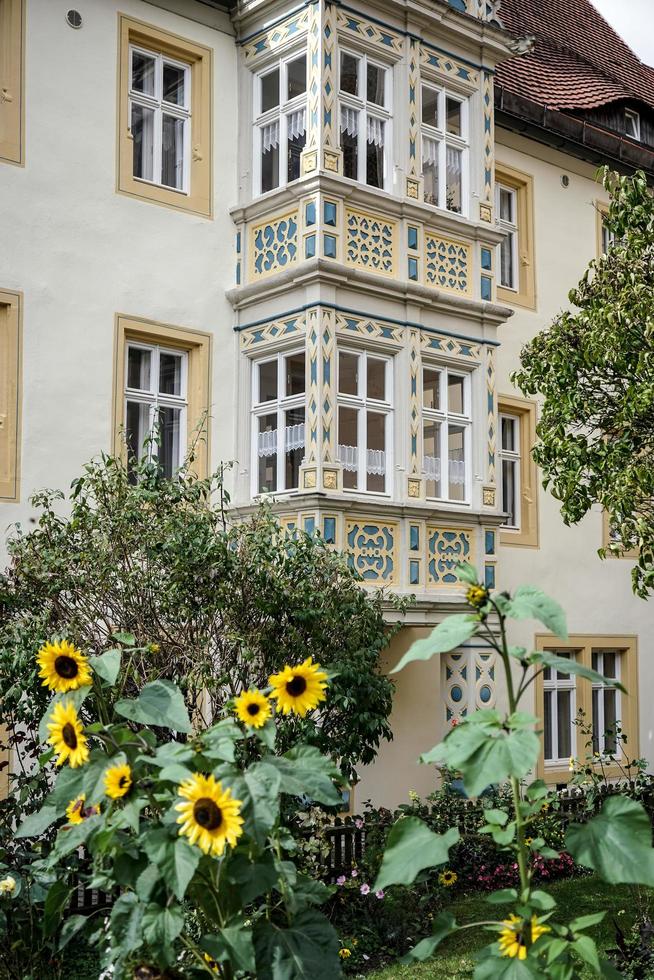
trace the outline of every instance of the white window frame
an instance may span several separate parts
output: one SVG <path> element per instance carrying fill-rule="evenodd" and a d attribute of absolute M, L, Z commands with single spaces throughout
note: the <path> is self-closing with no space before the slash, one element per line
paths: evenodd
<path fill-rule="evenodd" d="M 515 524 L 506 523 L 501 526 L 512 531 L 521 531 L 521 491 L 522 469 L 521 444 L 521 428 L 522 420 L 521 416 L 508 412 L 499 412 L 499 448 L 498 452 L 500 464 L 500 495 L 501 511 L 508 512 L 505 504 L 503 488 L 503 465 L 505 461 L 513 464 L 515 472 L 514 486 L 515 490 Z M 515 435 L 514 444 L 517 448 L 511 450 L 505 449 L 502 443 L 502 434 L 503 430 L 502 423 L 503 418 L 509 420 L 514 424 L 514 431 Z"/>
<path fill-rule="evenodd" d="M 300 355 L 304 358 L 306 367 L 306 354 L 304 348 L 294 348 L 252 360 L 251 375 L 252 394 L 251 405 L 251 456 L 252 460 L 251 491 L 252 497 L 282 493 L 295 493 L 299 488 L 299 478 L 297 487 L 286 488 L 285 470 L 286 466 L 286 436 L 285 413 L 290 410 L 300 408 L 304 410 L 305 441 L 304 447 L 306 452 L 307 423 L 306 396 L 306 378 L 304 391 L 295 395 L 286 395 L 286 376 L 285 361 L 290 357 Z M 276 490 L 263 490 L 258 484 L 259 457 L 258 453 L 259 417 L 277 414 L 277 453 Z M 264 363 L 277 363 L 277 398 L 264 402 L 259 401 L 259 367 Z"/>
<path fill-rule="evenodd" d="M 357 409 L 357 437 L 358 447 L 357 488 L 344 488 L 344 493 L 390 496 L 392 489 L 393 461 L 393 356 L 383 352 L 339 346 L 337 350 L 337 437 L 338 455 L 340 461 L 340 436 L 338 422 L 341 408 Z M 367 415 L 368 411 L 385 415 L 384 440 L 385 444 L 384 457 L 385 466 L 383 491 L 367 490 Z M 367 397 L 367 363 L 368 357 L 385 362 L 385 391 L 387 397 L 383 400 Z M 340 392 L 340 354 L 349 354 L 359 357 L 357 395 Z"/>
<path fill-rule="evenodd" d="M 556 753 L 551 758 L 545 757 L 545 731 L 543 731 L 543 759 L 546 767 L 560 768 L 562 763 L 568 764 L 570 756 L 576 755 L 576 742 L 574 721 L 577 713 L 576 704 L 577 700 L 576 675 L 570 673 L 566 678 L 558 678 L 559 671 L 554 668 L 545 668 L 543 675 L 543 728 L 546 723 L 544 706 L 546 692 L 553 692 L 551 699 L 551 740 L 552 748 L 556 747 Z M 570 755 L 560 756 L 558 741 L 558 699 L 556 695 L 558 691 L 570 691 Z M 572 660 L 576 660 L 576 653 L 572 651 L 551 650 L 550 652 L 562 657 L 566 657 Z M 546 678 L 548 669 L 551 677 Z"/>
<path fill-rule="evenodd" d="M 502 280 L 502 245 L 497 245 L 497 257 L 498 285 L 505 289 L 518 293 L 520 285 L 519 254 L 518 244 L 519 240 L 518 212 L 519 200 L 519 189 L 497 181 L 495 190 L 497 223 L 501 231 L 507 232 L 507 238 L 510 242 L 512 284 L 506 283 Z M 500 217 L 501 211 L 500 207 L 501 191 L 508 193 L 512 199 L 512 207 L 513 221 L 509 221 Z"/>
<path fill-rule="evenodd" d="M 638 141 L 641 141 L 641 123 L 640 114 L 634 110 L 626 108 L 625 111 L 625 133 L 628 137 Z M 631 120 L 633 125 L 634 133 L 629 133 L 627 120 Z"/>
<path fill-rule="evenodd" d="M 164 407 L 180 409 L 179 434 L 179 458 L 173 470 L 179 469 L 183 464 L 187 450 L 189 352 L 178 348 L 155 344 L 149 344 L 139 341 L 127 340 L 125 344 L 125 361 L 124 368 L 125 385 L 123 401 L 123 420 L 127 425 L 127 401 L 149 406 L 148 432 L 152 433 L 158 409 Z M 150 389 L 133 389 L 128 386 L 129 374 L 128 368 L 129 360 L 129 352 L 132 348 L 150 352 L 151 358 Z M 170 354 L 181 358 L 180 396 L 159 393 L 160 354 Z M 157 447 L 154 440 L 148 442 L 148 462 L 158 458 Z M 142 447 L 138 445 L 139 454 Z"/>
<path fill-rule="evenodd" d="M 472 380 L 470 372 L 440 362 L 424 360 L 421 367 L 420 390 L 423 432 L 423 439 L 425 422 L 440 423 L 440 495 L 428 498 L 460 506 L 469 506 L 471 502 L 472 470 L 472 407 L 471 388 Z M 464 465 L 465 469 L 464 500 L 449 498 L 449 470 L 448 437 L 450 424 L 464 428 Z M 424 370 L 439 371 L 439 409 L 426 408 L 424 404 Z M 451 412 L 447 403 L 448 381 L 449 374 L 463 379 L 464 413 Z M 423 449 L 423 471 L 426 482 L 431 482 L 425 470 L 424 461 L 425 454 Z"/>
<path fill-rule="evenodd" d="M 591 719 L 593 739 L 593 751 L 598 751 L 602 757 L 609 755 L 606 751 L 606 726 L 604 712 L 604 691 L 612 690 L 616 700 L 616 724 L 620 724 L 622 707 L 620 691 L 616 688 L 607 689 L 603 684 L 592 683 L 592 692 L 597 692 L 601 695 L 598 699 L 598 715 L 597 738 L 598 748 L 595 750 L 595 743 L 596 731 L 592 716 L 592 694 L 591 698 Z M 615 655 L 615 679 L 620 681 L 621 673 L 621 662 L 623 654 L 619 649 L 593 647 L 591 651 L 591 664 L 596 671 L 605 676 L 604 669 L 604 657 L 607 653 Z M 593 655 L 597 655 L 597 664 L 593 665 Z"/>
<path fill-rule="evenodd" d="M 162 174 L 163 114 L 183 120 L 184 125 L 183 148 L 183 178 L 181 187 L 174 187 L 159 180 L 138 177 L 132 173 L 132 179 L 189 196 L 190 190 L 191 150 L 191 65 L 142 46 L 129 44 L 129 76 L 128 123 L 131 133 L 132 105 L 135 104 L 154 111 L 153 154 L 153 174 Z M 134 53 L 138 53 L 155 61 L 155 92 L 153 96 L 134 90 L 132 86 Z M 183 107 L 163 100 L 163 67 L 165 63 L 184 70 L 184 89 L 185 103 Z"/>
<path fill-rule="evenodd" d="M 602 254 L 606 255 L 610 246 L 615 240 L 615 233 L 608 228 L 606 221 L 607 216 L 605 213 L 601 213 L 601 242 Z"/>
<path fill-rule="evenodd" d="M 288 117 L 294 112 L 304 109 L 305 142 L 308 122 L 307 115 L 307 89 L 306 85 L 303 93 L 291 99 L 286 99 L 285 95 L 288 91 L 288 65 L 304 56 L 307 84 L 309 67 L 307 50 L 301 48 L 282 58 L 268 64 L 254 75 L 253 80 L 254 89 L 253 94 L 254 117 L 253 130 L 253 196 L 260 196 L 288 185 Z M 264 127 L 277 121 L 279 125 L 279 172 L 277 185 L 267 191 L 262 190 L 262 159 L 261 136 Z M 277 105 L 263 112 L 261 108 L 262 78 L 279 69 L 280 101 Z"/>
<path fill-rule="evenodd" d="M 357 156 L 357 173 L 356 182 L 369 186 L 366 179 L 367 171 L 366 164 L 367 122 L 368 116 L 384 121 L 383 172 L 382 190 L 388 190 L 390 183 L 392 139 L 392 110 L 393 66 L 381 60 L 371 57 L 366 53 L 345 47 L 340 47 L 338 57 L 338 116 L 337 121 L 340 147 L 341 125 L 341 111 L 344 106 L 358 111 Z M 361 94 L 357 96 L 341 91 L 341 77 L 342 55 L 348 55 L 358 60 L 358 89 Z M 367 101 L 367 68 L 369 64 L 381 69 L 385 72 L 384 77 L 384 107 Z M 355 178 L 345 178 L 351 180 Z"/>
<path fill-rule="evenodd" d="M 467 217 L 469 212 L 469 155 L 470 151 L 469 106 L 469 98 L 454 91 L 445 88 L 427 78 L 421 78 L 420 85 L 421 168 L 424 157 L 424 141 L 428 139 L 438 144 L 437 166 L 438 170 L 438 201 L 434 203 L 425 201 L 428 205 L 450 213 Z M 446 166 L 448 145 L 461 151 L 461 211 L 457 212 L 447 208 L 447 175 Z M 422 121 L 422 101 L 424 87 L 437 94 L 438 108 L 438 126 L 433 126 Z M 446 128 L 446 102 L 448 98 L 458 102 L 461 107 L 461 136 L 449 133 Z"/>

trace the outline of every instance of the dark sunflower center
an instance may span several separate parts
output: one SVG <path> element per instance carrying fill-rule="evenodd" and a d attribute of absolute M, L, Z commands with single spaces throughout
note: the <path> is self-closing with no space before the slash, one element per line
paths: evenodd
<path fill-rule="evenodd" d="M 260 705 L 256 703 L 251 703 L 247 705 L 247 711 L 250 716 L 256 716 L 260 711 Z"/>
<path fill-rule="evenodd" d="M 209 798 L 201 798 L 194 803 L 193 813 L 195 821 L 203 828 L 210 831 L 218 829 L 222 822 L 222 814 L 221 810 L 213 800 Z"/>
<path fill-rule="evenodd" d="M 128 777 L 124 775 L 123 775 L 119 778 L 119 782 L 118 785 L 120 789 L 124 789 L 128 782 Z"/>
<path fill-rule="evenodd" d="M 286 690 L 288 694 L 294 697 L 299 697 L 306 691 L 307 685 L 306 679 L 304 677 L 296 675 L 286 684 Z"/>
<path fill-rule="evenodd" d="M 59 676 L 65 679 L 74 679 L 78 674 L 78 664 L 74 659 L 65 655 L 62 655 L 57 657 L 54 663 L 55 670 Z"/>
<path fill-rule="evenodd" d="M 62 729 L 62 738 L 67 747 L 74 750 L 78 745 L 77 736 L 74 726 L 69 722 L 64 725 Z"/>

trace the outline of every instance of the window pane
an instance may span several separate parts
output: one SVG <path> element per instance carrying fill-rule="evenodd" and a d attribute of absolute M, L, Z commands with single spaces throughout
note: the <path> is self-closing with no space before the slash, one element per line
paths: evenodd
<path fill-rule="evenodd" d="M 157 452 L 159 467 L 165 477 L 170 479 L 182 463 L 180 433 L 181 409 L 170 407 L 159 407 L 159 418 L 158 445 Z"/>
<path fill-rule="evenodd" d="M 347 53 L 341 53 L 340 87 L 341 91 L 355 96 L 359 94 L 358 89 L 358 73 L 359 59 L 354 56 Z"/>
<path fill-rule="evenodd" d="M 428 497 L 441 497 L 441 450 L 440 446 L 441 436 L 441 422 L 425 422 L 423 428 L 423 467 L 426 479 L 426 493 Z"/>
<path fill-rule="evenodd" d="M 290 355 L 285 358 L 286 372 L 286 395 L 289 396 L 300 394 L 305 391 L 305 358 L 303 353 L 299 353 Z"/>
<path fill-rule="evenodd" d="M 356 489 L 358 485 L 358 410 L 339 406 L 338 423 L 338 445 L 339 459 L 343 466 L 343 484 L 345 488 Z"/>
<path fill-rule="evenodd" d="M 422 136 L 422 160 L 424 184 L 424 198 L 425 202 L 435 205 L 439 205 L 439 195 L 438 176 L 439 172 L 438 161 L 440 144 L 435 140 Z"/>
<path fill-rule="evenodd" d="M 279 92 L 280 72 L 279 68 L 275 68 L 274 70 L 261 77 L 261 112 L 265 112 L 279 104 Z"/>
<path fill-rule="evenodd" d="M 354 180 L 358 180 L 358 138 L 359 112 L 343 105 L 341 109 L 340 135 L 343 158 L 344 176 Z"/>
<path fill-rule="evenodd" d="M 592 669 L 597 671 L 601 671 L 600 656 L 598 651 L 593 650 L 591 656 L 591 663 Z"/>
<path fill-rule="evenodd" d="M 385 381 L 386 375 L 386 362 L 369 356 L 367 359 L 367 397 L 373 399 L 386 400 L 386 385 Z"/>
<path fill-rule="evenodd" d="M 259 403 L 275 400 L 277 399 L 277 360 L 260 363 L 258 366 L 259 378 Z"/>
<path fill-rule="evenodd" d="M 155 59 L 137 51 L 132 51 L 132 77 L 131 86 L 132 90 L 138 92 L 149 95 L 154 96 L 155 92 Z"/>
<path fill-rule="evenodd" d="M 301 172 L 300 168 L 301 154 L 306 142 L 305 117 L 305 110 L 301 109 L 292 113 L 287 116 L 287 132 L 288 136 L 287 151 L 287 182 L 299 179 Z"/>
<path fill-rule="evenodd" d="M 448 495 L 450 500 L 464 500 L 466 495 L 465 437 L 465 431 L 463 427 L 450 425 L 448 429 L 448 482 L 449 488 Z"/>
<path fill-rule="evenodd" d="M 601 724 L 600 707 L 600 697 L 601 691 L 597 688 L 593 688 L 592 693 L 592 748 L 593 752 L 600 752 L 603 741 L 603 732 L 600 731 Z"/>
<path fill-rule="evenodd" d="M 277 490 L 277 413 L 259 416 L 258 423 L 258 442 L 257 446 L 258 464 L 258 481 L 257 488 L 259 492 L 269 492 Z"/>
<path fill-rule="evenodd" d="M 557 691 L 557 714 L 558 758 L 563 759 L 571 756 L 572 740 L 571 736 L 572 714 L 572 691 Z"/>
<path fill-rule="evenodd" d="M 184 68 L 170 64 L 164 63 L 163 70 L 163 98 L 167 102 L 182 106 L 186 105 L 185 86 L 185 79 L 186 73 Z"/>
<path fill-rule="evenodd" d="M 386 71 L 382 68 L 368 63 L 367 70 L 367 100 L 377 105 L 381 106 L 385 106 L 385 81 Z"/>
<path fill-rule="evenodd" d="M 428 368 L 423 368 L 423 407 L 436 410 L 440 409 L 440 386 L 441 372 Z"/>
<path fill-rule="evenodd" d="M 458 100 L 448 97 L 446 99 L 446 128 L 448 133 L 460 136 L 462 135 L 462 115 L 461 104 Z"/>
<path fill-rule="evenodd" d="M 296 489 L 299 485 L 299 476 L 300 466 L 305 454 L 304 446 L 305 442 L 305 415 L 304 408 L 296 408 L 285 412 L 285 489 Z"/>
<path fill-rule="evenodd" d="M 287 64 L 287 99 L 290 100 L 300 95 L 306 91 L 306 56 L 303 55 Z"/>
<path fill-rule="evenodd" d="M 179 189 L 183 187 L 184 174 L 183 170 L 184 156 L 184 120 L 164 114 L 162 121 L 162 184 Z"/>
<path fill-rule="evenodd" d="M 131 110 L 131 129 L 133 140 L 133 176 L 141 179 L 154 180 L 154 110 L 133 103 Z"/>
<path fill-rule="evenodd" d="M 151 390 L 151 361 L 152 351 L 130 346 L 128 350 L 127 379 L 127 387 L 132 389 L 143 390 L 147 391 Z"/>
<path fill-rule="evenodd" d="M 504 187 L 500 187 L 500 219 L 511 223 L 515 223 L 514 208 L 514 192 Z"/>
<path fill-rule="evenodd" d="M 545 760 L 551 760 L 553 757 L 553 745 L 552 730 L 553 726 L 552 709 L 552 702 L 553 692 L 549 691 L 544 691 L 544 715 L 543 719 L 544 755 Z"/>
<path fill-rule="evenodd" d="M 516 471 L 517 467 L 515 461 L 503 459 L 502 462 L 502 494 L 501 507 L 507 514 L 505 522 L 509 527 L 517 527 L 516 512 Z"/>
<path fill-rule="evenodd" d="M 609 678 L 617 678 L 616 668 L 617 666 L 617 655 L 615 651 L 604 651 L 603 656 L 603 669 L 602 671 L 604 675 Z"/>
<path fill-rule="evenodd" d="M 447 146 L 446 151 L 446 205 L 447 209 L 460 214 L 462 210 L 462 151 L 453 147 Z"/>
<path fill-rule="evenodd" d="M 131 475 L 134 468 L 134 462 L 144 456 L 144 444 L 149 432 L 149 421 L 150 417 L 149 406 L 145 404 L 131 401 L 127 401 L 126 410 L 125 429 L 128 457 L 128 467 Z"/>
<path fill-rule="evenodd" d="M 556 674 L 557 679 L 561 679 L 566 680 L 570 678 L 570 674 L 557 669 Z M 569 659 L 570 655 L 564 651 L 558 651 L 557 655 L 565 659 Z"/>
<path fill-rule="evenodd" d="M 348 352 L 339 352 L 339 366 L 338 391 L 343 394 L 358 395 L 358 374 L 359 356 Z"/>
<path fill-rule="evenodd" d="M 386 475 L 386 416 L 380 413 L 367 412 L 367 448 L 366 461 L 367 479 L 366 486 L 368 491 L 381 492 L 385 491 Z"/>
<path fill-rule="evenodd" d="M 428 125 L 438 127 L 438 91 L 426 86 L 422 86 L 422 122 Z"/>
<path fill-rule="evenodd" d="M 279 121 L 261 128 L 261 188 L 263 193 L 279 186 Z"/>
<path fill-rule="evenodd" d="M 460 414 L 464 414 L 464 409 L 465 405 L 464 398 L 464 378 L 460 376 L 449 374 L 447 379 L 448 393 L 448 411 Z"/>
<path fill-rule="evenodd" d="M 500 245 L 500 282 L 502 286 L 509 288 L 516 288 L 516 278 L 514 266 L 514 244 L 515 234 L 511 231 L 502 241 Z"/>
<path fill-rule="evenodd" d="M 180 396 L 182 393 L 182 355 L 161 352 L 159 362 L 159 393 Z"/>
<path fill-rule="evenodd" d="M 510 451 L 518 451 L 517 443 L 515 431 L 516 425 L 516 420 L 502 415 L 501 420 L 501 446 L 503 450 Z"/>
<path fill-rule="evenodd" d="M 367 121 L 366 164 L 366 184 L 382 188 L 384 180 L 384 153 L 385 131 L 385 122 L 369 115 Z"/>
<path fill-rule="evenodd" d="M 604 750 L 607 754 L 611 754 L 615 753 L 617 745 L 615 732 L 615 728 L 617 719 L 617 693 L 615 689 L 605 689 L 601 692 L 604 702 L 604 732 L 600 734 L 604 735 Z"/>

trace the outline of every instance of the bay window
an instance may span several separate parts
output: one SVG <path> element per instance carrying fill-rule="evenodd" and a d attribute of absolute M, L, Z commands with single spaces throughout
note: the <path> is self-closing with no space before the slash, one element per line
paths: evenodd
<path fill-rule="evenodd" d="M 338 356 L 338 457 L 343 467 L 343 489 L 382 493 L 389 492 L 391 424 L 392 416 L 392 362 L 390 358 L 374 353 L 340 350 Z"/>
<path fill-rule="evenodd" d="M 421 130 L 424 195 L 425 202 L 450 211 L 463 214 L 468 210 L 466 204 L 468 189 L 468 104 L 467 100 L 434 85 L 423 83 L 421 87 Z"/>
<path fill-rule="evenodd" d="M 263 492 L 289 491 L 298 488 L 300 467 L 305 454 L 305 356 L 303 350 L 291 353 L 281 353 L 253 364 L 252 431 L 253 458 L 252 471 L 252 487 L 253 495 Z"/>
<path fill-rule="evenodd" d="M 341 51 L 339 88 L 340 106 L 340 143 L 343 153 L 343 172 L 345 177 L 376 187 L 383 188 L 387 185 L 387 174 L 389 170 L 388 154 L 390 146 L 391 69 L 369 59 L 367 55 Z"/>
<path fill-rule="evenodd" d="M 499 451 L 501 470 L 500 507 L 507 515 L 504 526 L 515 529 L 520 529 L 521 474 L 520 473 L 521 455 L 520 416 L 500 413 L 500 447 Z"/>
<path fill-rule="evenodd" d="M 255 76 L 255 116 L 254 145 L 255 163 L 254 168 L 255 188 L 258 193 L 264 193 L 299 178 L 301 155 L 306 143 L 306 54 L 301 54 L 284 59 Z"/>
<path fill-rule="evenodd" d="M 471 440 L 471 417 L 470 376 L 442 366 L 425 364 L 422 371 L 423 449 L 423 468 L 426 479 L 426 497 L 459 502 L 469 502 Z"/>
<path fill-rule="evenodd" d="M 188 395 L 188 352 L 129 341 L 126 346 L 124 405 L 125 433 L 128 452 L 128 467 L 133 474 L 135 461 L 146 455 L 157 462 L 163 476 L 171 479 L 184 462 L 186 450 Z"/>
<path fill-rule="evenodd" d="M 517 291 L 519 287 L 518 253 L 518 192 L 516 188 L 496 183 L 496 208 L 499 226 L 506 234 L 499 247 L 500 251 L 500 286 Z"/>
<path fill-rule="evenodd" d="M 130 50 L 129 75 L 129 125 L 133 146 L 133 178 L 187 193 L 189 189 L 190 163 L 191 71 L 190 66 L 165 55 L 131 45 Z"/>
<path fill-rule="evenodd" d="M 543 671 L 543 725 L 544 757 L 545 763 L 566 763 L 575 752 L 574 747 L 576 743 L 573 725 L 576 713 L 575 700 L 575 675 L 546 667 Z M 569 659 L 574 659 L 574 654 L 556 650 L 551 652 Z"/>

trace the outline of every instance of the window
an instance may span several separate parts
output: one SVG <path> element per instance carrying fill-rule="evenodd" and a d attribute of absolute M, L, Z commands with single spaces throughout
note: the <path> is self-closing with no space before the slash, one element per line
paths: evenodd
<path fill-rule="evenodd" d="M 255 157 L 255 185 L 258 193 L 263 193 L 300 178 L 301 157 L 306 141 L 306 55 L 302 54 L 283 60 L 255 77 L 255 128 L 254 135 Z"/>
<path fill-rule="evenodd" d="M 598 256 L 605 255 L 608 251 L 610 246 L 615 240 L 615 234 L 608 228 L 608 204 L 599 201 L 595 203 L 597 227 L 597 238 Z"/>
<path fill-rule="evenodd" d="M 505 527 L 520 529 L 520 418 L 514 415 L 500 414 L 500 449 L 499 453 L 501 472 L 500 499 L 501 510 L 507 514 Z"/>
<path fill-rule="evenodd" d="M 640 141 L 640 115 L 635 111 L 629 109 L 625 109 L 624 131 L 626 135 L 632 138 L 632 139 Z"/>
<path fill-rule="evenodd" d="M 253 396 L 252 439 L 254 450 L 253 457 L 253 495 L 263 492 L 287 491 L 297 489 L 299 485 L 299 472 L 305 453 L 305 356 L 304 351 L 281 354 L 253 363 Z"/>
<path fill-rule="evenodd" d="M 505 237 L 500 245 L 500 265 L 499 274 L 500 286 L 517 291 L 519 279 L 518 266 L 518 237 L 517 214 L 518 193 L 516 189 L 498 184 L 496 186 L 496 205 L 500 229 L 506 233 Z"/>
<path fill-rule="evenodd" d="M 21 324 L 22 298 L 19 293 L 0 291 L 0 500 L 9 501 L 19 501 L 20 417 L 21 385 Z"/>
<path fill-rule="evenodd" d="M 423 441 L 423 468 L 426 479 L 426 497 L 469 503 L 470 491 L 471 425 L 470 375 L 456 372 L 448 368 L 424 364 L 422 371 Z"/>
<path fill-rule="evenodd" d="M 427 203 L 458 213 L 467 213 L 468 135 L 468 101 L 431 84 L 421 84 L 422 155 L 424 199 Z"/>
<path fill-rule="evenodd" d="M 499 404 L 498 476 L 501 508 L 507 515 L 500 537 L 502 545 L 538 547 L 538 478 L 537 467 L 531 455 L 536 441 L 536 402 L 516 397 L 500 395 Z"/>
<path fill-rule="evenodd" d="M 392 362 L 390 358 L 374 353 L 339 350 L 338 357 L 338 457 L 343 467 L 343 489 L 383 493 L 389 493 L 391 424 L 392 400 Z"/>
<path fill-rule="evenodd" d="M 0 159 L 17 164 L 24 164 L 24 59 L 25 7 L 24 0 L 0 0 Z"/>
<path fill-rule="evenodd" d="M 615 730 L 618 723 L 628 739 L 629 757 L 638 757 L 638 659 L 636 638 L 632 636 L 600 636 L 581 634 L 570 636 L 565 644 L 547 634 L 536 634 L 535 647 L 573 660 L 623 684 L 629 694 L 595 683 L 565 671 L 546 668 L 535 679 L 535 714 L 543 720 L 542 753 L 537 769 L 537 775 L 551 782 L 566 782 L 569 777 L 569 758 L 583 760 L 595 753 L 620 756 Z M 604 764 L 608 777 L 620 775 L 618 767 Z M 574 721 L 582 718 L 584 728 L 591 728 L 590 736 Z"/>
<path fill-rule="evenodd" d="M 118 190 L 148 200 L 207 216 L 211 216 L 211 50 L 159 29 L 120 15 L 120 66 L 119 157 Z"/>
<path fill-rule="evenodd" d="M 497 261 L 498 275 L 497 293 L 499 301 L 534 309 L 536 301 L 535 292 L 534 231 L 533 212 L 533 177 L 499 163 L 496 165 L 495 204 L 496 225 L 505 235 L 498 249 Z"/>
<path fill-rule="evenodd" d="M 208 470 L 208 422 L 210 379 L 210 335 L 199 332 L 122 316 L 117 317 L 115 392 L 115 441 L 118 451 L 126 454 L 128 466 L 145 453 L 153 460 L 157 460 L 163 474 L 170 478 L 187 459 L 198 476 L 205 476 Z"/>
<path fill-rule="evenodd" d="M 369 59 L 367 55 L 352 53 L 340 50 L 340 138 L 343 155 L 343 172 L 345 177 L 379 188 L 387 187 L 389 166 L 388 151 L 390 145 L 391 69 Z"/>

